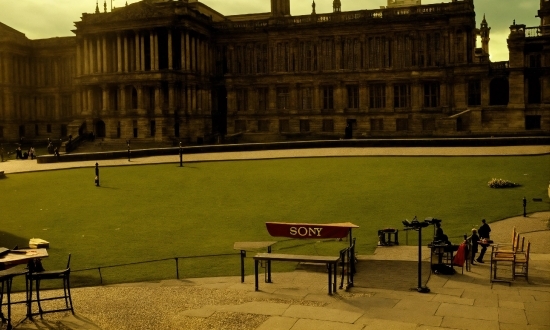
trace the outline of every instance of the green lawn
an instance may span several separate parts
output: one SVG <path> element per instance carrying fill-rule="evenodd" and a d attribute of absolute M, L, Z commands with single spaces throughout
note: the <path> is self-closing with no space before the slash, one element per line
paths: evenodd
<path fill-rule="evenodd" d="M 100 168 L 101 187 L 94 187 L 94 168 L 17 174 L 13 174 L 0 181 L 1 211 L 0 246 L 26 246 L 30 237 L 44 238 L 51 243 L 50 257 L 44 261 L 47 268 L 63 267 L 68 252 L 73 253 L 72 270 L 166 258 L 231 253 L 234 241 L 271 240 L 263 224 L 267 221 L 326 223 L 350 221 L 360 226 L 354 233 L 357 238 L 357 251 L 361 254 L 373 253 L 377 242 L 376 229 L 389 227 L 402 228 L 401 221 L 405 219 L 435 217 L 443 219 L 443 228 L 453 242 L 457 242 L 484 218 L 491 222 L 522 213 L 522 197 L 528 198 L 528 212 L 549 210 L 548 185 L 550 178 L 550 156 L 520 156 L 516 157 L 346 157 L 193 163 L 181 168 L 176 164 Z M 104 283 L 170 278 L 175 278 L 175 260 L 156 263 L 101 270 Z M 235 257 L 180 259 L 180 277 L 235 275 L 239 274 L 239 258 Z M 348 242 L 324 241 L 300 241 L 277 238 L 282 241 L 274 249 L 287 252 L 314 254 L 335 254 Z M 96 270 L 76 273 L 71 277 L 77 285 L 98 284 L 98 274 Z M 518 188 L 502 189 L 489 189 L 487 183 L 492 177 L 505 179 L 521 184 Z M 417 244 L 416 233 L 411 233 L 408 244 Z M 430 226 L 425 232 L 425 242 L 429 241 L 432 231 Z M 276 270 L 288 269 L 293 266 L 279 263 Z M 252 263 L 248 258 L 247 271 L 252 272 Z M 542 198 L 543 202 L 531 202 L 533 197 Z M 404 243 L 404 233 L 399 239 Z"/>

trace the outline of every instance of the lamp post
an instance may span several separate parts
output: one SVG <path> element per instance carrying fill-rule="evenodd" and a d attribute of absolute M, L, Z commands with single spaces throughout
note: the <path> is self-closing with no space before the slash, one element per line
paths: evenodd
<path fill-rule="evenodd" d="M 98 163 L 96 163 L 95 166 L 95 185 L 99 187 L 100 183 L 99 178 L 99 170 Z"/>
<path fill-rule="evenodd" d="M 179 142 L 179 153 L 180 163 L 180 167 L 183 167 L 183 151 L 181 142 Z"/>
<path fill-rule="evenodd" d="M 422 228 L 430 225 L 430 222 L 425 221 L 420 223 L 415 216 L 411 223 L 407 220 L 402 221 L 403 225 L 408 228 L 413 230 L 418 231 L 419 235 L 418 242 L 418 283 L 416 291 L 420 293 L 429 293 L 430 291 L 429 287 L 422 286 L 422 282 L 421 278 L 422 274 Z"/>
<path fill-rule="evenodd" d="M 526 207 L 527 201 L 525 197 L 523 197 L 523 217 L 526 217 Z"/>
<path fill-rule="evenodd" d="M 126 140 L 127 146 L 128 160 L 130 163 L 131 159 L 130 143 L 130 140 Z"/>

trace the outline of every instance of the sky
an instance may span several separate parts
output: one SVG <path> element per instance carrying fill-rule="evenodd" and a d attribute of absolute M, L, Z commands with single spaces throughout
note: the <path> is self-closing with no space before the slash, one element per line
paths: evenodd
<path fill-rule="evenodd" d="M 0 22 L 5 24 L 23 33 L 30 39 L 36 39 L 67 36 L 75 35 L 70 31 L 74 28 L 74 22 L 79 21 L 82 13 L 94 13 L 96 5 L 96 0 L 0 0 Z M 538 26 L 540 22 L 539 18 L 535 17 L 539 8 L 539 0 L 474 0 L 478 28 L 485 13 L 491 31 L 489 47 L 492 61 L 508 61 L 508 53 L 506 41 L 509 33 L 509 27 L 515 19 L 517 24 L 524 24 L 529 27 Z M 224 15 L 246 14 L 270 11 L 270 0 L 199 0 Z M 387 0 L 341 0 L 342 11 L 348 11 L 368 9 L 376 9 L 387 4 Z M 311 0 L 291 0 L 291 15 L 306 15 L 311 13 Z M 332 0 L 316 0 L 316 12 L 319 14 L 332 12 Z M 107 6 L 109 11 L 112 2 L 113 7 L 121 7 L 125 5 L 126 0 L 107 0 Z M 447 2 L 452 0 L 422 0 L 422 4 L 429 4 Z M 140 0 L 127 0 L 129 5 Z M 103 12 L 103 0 L 100 0 L 100 8 Z"/>

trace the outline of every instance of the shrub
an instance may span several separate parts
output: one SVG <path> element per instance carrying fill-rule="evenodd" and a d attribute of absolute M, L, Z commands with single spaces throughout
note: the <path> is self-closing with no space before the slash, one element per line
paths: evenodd
<path fill-rule="evenodd" d="M 507 180 L 501 179 L 492 178 L 488 183 L 488 186 L 491 188 L 510 188 L 519 186 L 519 184 L 511 182 Z"/>

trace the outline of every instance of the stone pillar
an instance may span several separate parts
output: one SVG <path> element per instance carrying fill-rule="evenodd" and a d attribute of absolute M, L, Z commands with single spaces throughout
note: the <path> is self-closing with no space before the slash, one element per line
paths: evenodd
<path fill-rule="evenodd" d="M 82 54 L 84 65 L 84 69 L 83 74 L 89 74 L 89 58 L 88 53 L 89 55 L 88 43 L 86 39 L 84 39 L 83 42 L 83 54 Z"/>
<path fill-rule="evenodd" d="M 97 73 L 101 73 L 102 71 L 102 61 L 103 63 L 102 56 L 102 52 L 101 41 L 99 37 L 98 38 L 96 41 L 96 47 L 97 65 Z"/>
<path fill-rule="evenodd" d="M 191 69 L 192 71 L 196 71 L 196 39 L 192 37 L 190 41 L 191 41 L 190 50 L 191 55 L 190 60 Z"/>
<path fill-rule="evenodd" d="M 141 52 L 140 38 L 139 31 L 135 31 L 135 63 L 136 71 L 142 71 L 140 56 Z"/>
<path fill-rule="evenodd" d="M 173 55 L 172 34 L 172 30 L 168 30 L 168 68 L 171 70 L 173 70 Z"/>
<path fill-rule="evenodd" d="M 193 110 L 194 113 L 198 112 L 197 111 L 197 88 L 196 86 L 192 86 L 191 89 L 191 106 Z"/>
<path fill-rule="evenodd" d="M 137 89 L 137 101 L 138 109 L 144 109 L 143 100 L 143 86 L 138 84 L 134 87 Z"/>
<path fill-rule="evenodd" d="M 126 36 L 124 36 L 124 47 L 123 56 L 124 68 L 124 72 L 129 72 L 129 68 L 130 56 L 128 44 L 128 37 Z"/>
<path fill-rule="evenodd" d="M 81 47 L 80 42 L 77 42 L 76 65 L 76 74 L 77 76 L 81 76 L 82 73 L 81 68 Z M 1 68 L 0 69 L 0 82 L 2 81 Z"/>
<path fill-rule="evenodd" d="M 101 114 L 106 114 L 108 109 L 109 103 L 109 90 L 107 86 L 106 85 L 102 85 L 101 87 L 102 91 L 102 101 Z"/>
<path fill-rule="evenodd" d="M 145 45 L 144 41 L 145 39 L 144 35 L 141 35 L 140 38 L 140 56 L 141 70 L 144 71 L 145 71 Z"/>
<path fill-rule="evenodd" d="M 127 113 L 128 107 L 127 109 L 127 105 L 126 96 L 127 98 L 126 91 L 126 86 L 122 85 L 119 85 L 119 105 L 120 113 L 123 115 Z"/>
<path fill-rule="evenodd" d="M 161 85 L 159 84 L 158 83 L 155 87 L 155 92 L 154 90 L 155 96 L 155 107 L 154 111 L 155 115 L 161 115 L 162 113 L 162 103 L 163 103 L 161 99 Z"/>
<path fill-rule="evenodd" d="M 119 34 L 117 34 L 117 72 L 122 72 L 122 48 L 121 35 Z"/>
<path fill-rule="evenodd" d="M 155 45 L 154 31 L 150 31 L 150 35 L 149 33 L 150 39 L 150 65 L 151 71 L 157 70 L 155 68 L 155 50 L 154 43 Z"/>
<path fill-rule="evenodd" d="M 87 110 L 88 108 L 87 114 L 89 115 L 93 115 L 95 110 L 93 106 L 93 92 L 91 88 L 88 88 L 87 93 L 87 105 L 88 103 Z"/>
<path fill-rule="evenodd" d="M 169 86 L 169 113 L 173 113 L 176 107 L 176 102 L 175 104 L 176 99 L 175 94 L 175 85 L 172 83 L 170 83 Z"/>
<path fill-rule="evenodd" d="M 359 103 L 360 111 L 366 111 L 368 108 L 369 103 L 368 100 L 368 89 L 366 83 L 363 82 L 359 84 L 359 98 L 360 96 Z"/>
<path fill-rule="evenodd" d="M 191 54 L 190 49 L 190 37 L 188 32 L 185 32 L 185 70 L 190 70 L 190 58 Z"/>
<path fill-rule="evenodd" d="M 335 44 L 335 49 L 334 47 L 335 55 L 335 69 L 338 70 L 343 68 L 341 68 L 342 50 L 342 40 L 340 36 L 336 36 L 334 40 Z"/>
<path fill-rule="evenodd" d="M 179 62 L 180 60 L 180 66 L 181 70 L 185 70 L 185 57 L 186 59 L 185 50 L 185 33 L 184 31 L 180 31 L 180 40 L 181 38 L 180 44 L 181 48 L 180 57 Z"/>
<path fill-rule="evenodd" d="M 159 70 L 159 50 L 158 37 L 158 33 L 156 32 L 154 32 L 154 50 L 155 60 L 154 58 L 155 66 L 155 70 Z"/>
<path fill-rule="evenodd" d="M 413 112 L 417 112 L 421 111 L 423 107 L 424 95 L 424 88 L 423 84 L 419 81 L 417 80 L 413 80 L 411 88 L 411 96 L 412 110 Z"/>
<path fill-rule="evenodd" d="M 107 43 L 106 37 L 103 37 L 102 40 L 102 47 L 103 53 L 102 57 L 103 67 L 103 73 L 105 73 L 109 72 L 108 63 Z"/>

